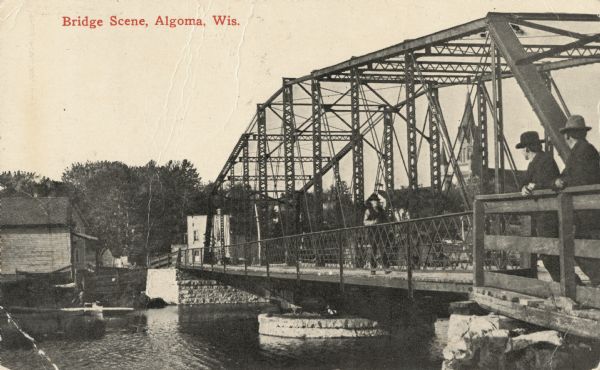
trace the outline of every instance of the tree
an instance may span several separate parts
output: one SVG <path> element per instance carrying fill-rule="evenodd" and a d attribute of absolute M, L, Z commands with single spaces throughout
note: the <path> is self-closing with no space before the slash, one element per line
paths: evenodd
<path fill-rule="evenodd" d="M 186 215 L 207 212 L 205 194 L 198 173 L 190 161 L 182 161 L 170 161 L 161 167 L 152 160 L 144 166 L 130 167 L 120 162 L 92 162 L 74 164 L 63 173 L 62 180 L 67 185 L 72 200 L 82 212 L 87 222 L 89 231 L 99 238 L 104 247 L 109 249 L 116 255 L 127 254 L 132 260 L 144 264 L 148 255 L 169 252 L 171 244 L 181 243 L 186 229 Z"/>
<path fill-rule="evenodd" d="M 4 197 L 25 196 L 38 196 L 42 197 L 55 196 L 64 196 L 68 195 L 68 189 L 60 182 L 52 180 L 46 177 L 43 177 L 33 172 L 17 171 L 13 172 L 9 171 L 0 173 L 0 196 Z"/>

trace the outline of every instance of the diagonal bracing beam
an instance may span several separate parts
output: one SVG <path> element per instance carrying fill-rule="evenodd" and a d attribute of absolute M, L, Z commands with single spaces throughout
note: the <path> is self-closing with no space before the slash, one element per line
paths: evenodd
<path fill-rule="evenodd" d="M 559 129 L 563 127 L 566 121 L 566 117 L 562 110 L 546 86 L 543 78 L 532 63 L 518 64 L 518 60 L 522 60 L 528 56 L 519 40 L 514 33 L 507 19 L 500 16 L 495 16 L 488 19 L 488 26 L 489 32 L 496 45 L 509 65 L 514 76 L 536 114 L 547 131 L 559 154 L 564 162 L 568 158 L 570 151 L 562 135 L 560 134 Z"/>

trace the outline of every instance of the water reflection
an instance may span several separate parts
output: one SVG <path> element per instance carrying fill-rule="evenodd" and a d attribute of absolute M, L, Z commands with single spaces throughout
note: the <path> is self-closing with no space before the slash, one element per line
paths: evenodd
<path fill-rule="evenodd" d="M 309 340 L 278 338 L 258 335 L 257 314 L 268 307 L 208 305 L 196 307 L 181 307 L 171 306 L 158 310 L 137 311 L 126 315 L 104 317 L 105 333 L 99 338 L 92 339 L 88 337 L 75 339 L 66 335 L 36 337 L 45 351 L 61 369 L 213 369 L 246 368 L 257 369 L 272 368 L 313 369 L 354 368 L 440 368 L 441 334 L 445 334 L 445 322 L 437 322 L 436 327 L 437 336 L 419 341 L 420 352 L 414 350 L 406 343 L 415 341 L 413 335 L 397 333 L 393 336 L 382 338 Z M 29 348 L 7 348 L 4 338 L 5 329 L 0 325 L 3 340 L 0 344 L 0 364 L 12 369 L 30 369 L 48 367 L 46 363 Z"/>

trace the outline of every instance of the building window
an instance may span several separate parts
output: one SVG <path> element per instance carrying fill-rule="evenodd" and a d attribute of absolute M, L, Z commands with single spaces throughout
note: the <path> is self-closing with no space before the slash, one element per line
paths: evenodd
<path fill-rule="evenodd" d="M 198 230 L 194 230 L 193 233 L 193 240 L 195 241 L 199 241 L 199 234 Z"/>

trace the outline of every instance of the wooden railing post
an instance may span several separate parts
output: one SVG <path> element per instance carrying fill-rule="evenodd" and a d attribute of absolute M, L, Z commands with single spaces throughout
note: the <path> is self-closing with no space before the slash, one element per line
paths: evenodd
<path fill-rule="evenodd" d="M 474 287 L 480 287 L 484 285 L 484 262 L 485 252 L 484 248 L 485 226 L 485 214 L 484 203 L 480 200 L 474 200 L 473 217 L 473 274 L 474 272 L 473 281 Z"/>
<path fill-rule="evenodd" d="M 576 294 L 575 267 L 574 256 L 574 216 L 572 195 L 567 193 L 561 193 L 558 197 L 559 234 L 560 244 L 559 242 L 561 282 L 560 280 L 561 291 L 561 295 L 575 300 Z"/>
<path fill-rule="evenodd" d="M 177 254 L 176 266 L 178 269 L 181 265 L 181 258 L 182 250 L 180 249 L 179 248 Z"/>

